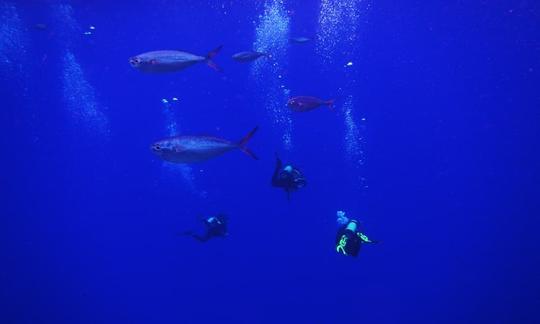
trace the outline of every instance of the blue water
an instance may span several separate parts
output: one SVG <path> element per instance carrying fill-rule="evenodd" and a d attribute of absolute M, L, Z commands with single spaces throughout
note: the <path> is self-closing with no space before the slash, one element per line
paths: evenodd
<path fill-rule="evenodd" d="M 91 2 L 86 1 L 29 3 L 21 1 L 0 1 L 0 144 L 2 148 L 0 183 L 0 323 L 540 323 L 539 182 L 540 5 L 534 1 L 362 1 L 358 0 L 172 1 Z M 237 141 L 256 125 L 260 129 L 248 145 L 261 159 L 256 162 L 237 150 L 200 164 L 174 165 L 162 161 L 148 149 L 155 140 L 178 134 L 217 136 Z M 179 49 L 202 55 L 222 44 L 224 49 L 214 60 L 225 71 L 219 74 L 201 63 L 176 73 L 154 75 L 141 73 L 130 66 L 127 58 L 150 50 Z M 357 259 L 335 253 L 336 210 L 360 220 L 366 234 L 381 243 L 364 247 Z M 308 184 L 287 200 L 284 192 L 270 186 L 275 152 L 304 171 Z M 198 217 L 223 212 L 230 216 L 230 236 L 203 243 L 176 234 L 198 226 Z M 289 96 L 310 95 L 336 100 L 335 112 L 324 107 L 307 113 L 291 113 L 285 105 Z M 270 52 L 273 57 L 242 65 L 230 59 L 233 53 L 252 49 Z M 289 44 L 288 38 L 305 35 L 313 40 L 304 44 Z"/>

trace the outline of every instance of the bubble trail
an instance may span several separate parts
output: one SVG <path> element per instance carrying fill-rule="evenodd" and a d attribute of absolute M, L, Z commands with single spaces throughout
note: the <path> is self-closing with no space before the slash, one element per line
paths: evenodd
<path fill-rule="evenodd" d="M 28 53 L 27 55 L 28 40 L 26 36 L 23 32 L 23 26 L 16 7 L 12 3 L 0 2 L 0 78 L 12 81 L 13 80 L 25 85 L 28 75 L 24 68 L 27 61 Z"/>
<path fill-rule="evenodd" d="M 79 35 L 80 28 L 75 20 L 72 7 L 68 4 L 57 4 L 52 7 L 52 13 L 60 28 L 59 37 L 61 44 L 65 46 L 63 61 L 62 79 L 63 83 L 63 95 L 67 108 L 73 119 L 75 125 L 85 129 L 95 134 L 106 136 L 109 134 L 109 122 L 107 117 L 104 112 L 105 108 L 98 103 L 97 95 L 95 89 L 86 78 L 83 70 L 72 49 L 75 39 L 75 35 Z"/>
<path fill-rule="evenodd" d="M 179 164 L 169 163 L 164 161 L 162 164 L 163 168 L 167 172 L 163 176 L 168 178 L 171 173 L 180 175 L 190 192 L 196 193 L 194 181 L 194 176 L 192 168 L 190 166 L 183 164 Z M 166 100 L 161 100 L 163 108 L 162 110 L 165 120 L 165 128 L 167 133 L 169 137 L 178 136 L 180 133 L 180 129 L 174 107 L 170 102 Z"/>
<path fill-rule="evenodd" d="M 357 167 L 365 165 L 365 145 L 362 133 L 365 127 L 364 118 L 362 118 L 360 124 L 357 119 L 358 112 L 355 108 L 355 98 L 354 94 L 357 90 L 355 86 L 355 66 L 351 60 L 358 43 L 359 23 L 369 8 L 369 3 L 361 0 L 321 0 L 317 38 L 316 51 L 322 62 L 321 66 L 325 69 L 342 70 L 341 79 L 345 80 L 340 86 L 344 99 L 342 107 L 343 111 L 345 132 L 343 141 L 346 158 Z M 365 177 L 359 177 L 361 185 L 365 187 Z"/>
<path fill-rule="evenodd" d="M 357 41 L 358 31 L 358 23 L 363 13 L 370 6 L 362 0 L 321 0 L 319 19 L 319 26 L 316 49 L 318 55 L 323 58 L 325 65 L 334 63 L 335 53 L 340 53 L 341 56 L 352 56 L 352 49 Z M 361 7 L 365 3 L 365 9 Z"/>
<path fill-rule="evenodd" d="M 61 43 L 68 47 L 72 47 L 78 38 L 80 39 L 79 35 L 81 34 L 81 28 L 74 17 L 73 8 L 71 5 L 63 3 L 65 4 L 54 4 L 52 7 L 52 13 L 53 19 L 58 25 L 57 32 L 57 36 Z"/>
<path fill-rule="evenodd" d="M 281 136 L 284 147 L 289 150 L 292 148 L 292 132 L 293 128 L 291 114 L 285 104 L 291 91 L 285 86 L 284 73 L 284 68 L 287 57 L 288 43 L 290 31 L 290 19 L 282 0 L 270 0 L 265 2 L 263 14 L 259 16 L 259 20 L 255 28 L 255 39 L 253 45 L 254 50 L 272 54 L 272 61 L 264 60 L 255 61 L 251 66 L 251 75 L 257 86 L 258 91 L 262 96 L 265 108 L 275 126 L 276 129 L 282 132 Z"/>
<path fill-rule="evenodd" d="M 108 120 L 98 104 L 94 88 L 91 85 L 86 79 L 80 65 L 71 51 L 66 50 L 63 59 L 63 71 L 62 75 L 63 87 L 63 96 L 69 111 L 77 125 L 81 125 L 94 132 L 104 135 L 108 134 Z"/>
<path fill-rule="evenodd" d="M 361 130 L 354 118 L 353 109 L 354 107 L 353 96 L 349 95 L 345 101 L 343 105 L 344 115 L 344 123 L 346 132 L 345 135 L 345 146 L 347 157 L 358 164 L 363 165 L 364 163 L 363 138 L 361 135 Z"/>

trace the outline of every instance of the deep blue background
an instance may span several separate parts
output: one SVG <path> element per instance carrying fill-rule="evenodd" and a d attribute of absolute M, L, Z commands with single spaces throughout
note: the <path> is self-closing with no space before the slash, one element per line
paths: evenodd
<path fill-rule="evenodd" d="M 534 323 L 540 321 L 539 220 L 539 133 L 540 7 L 535 1 L 373 1 L 359 22 L 353 70 L 344 74 L 339 50 L 334 54 L 341 65 L 321 67 L 314 43 L 289 48 L 287 77 L 292 94 L 336 95 L 336 86 L 354 85 L 356 117 L 368 119 L 363 130 L 366 166 L 359 167 L 347 162 L 344 144 L 343 112 L 337 97 L 337 113 L 324 109 L 294 116 L 293 149 L 285 150 L 249 74 L 249 65 L 240 65 L 229 58 L 234 52 L 251 48 L 254 38 L 254 22 L 264 9 L 262 3 L 226 2 L 173 1 L 88 4 L 73 2 L 74 17 L 81 26 L 96 25 L 92 38 L 70 33 L 53 16 L 50 3 L 16 5 L 27 40 L 27 56 L 11 58 L 26 68 L 28 76 L 1 73 L 0 142 L 2 149 L 0 180 L 0 323 Z M 180 97 L 176 110 L 183 134 L 211 134 L 237 140 L 257 124 L 261 128 L 249 145 L 262 159 L 254 162 L 237 151 L 193 167 L 194 189 L 189 188 L 178 173 L 169 172 L 149 150 L 151 142 L 166 135 L 161 97 Z M 95 134 L 74 122 L 63 99 L 62 59 L 67 47 L 72 50 L 108 119 L 108 134 Z M 215 60 L 226 70 L 220 75 L 201 64 L 172 75 L 144 75 L 130 68 L 127 58 L 152 49 L 177 48 L 203 54 L 221 43 L 225 47 Z M 365 248 L 357 259 L 341 257 L 334 252 L 335 212 L 339 208 L 362 220 L 367 234 L 383 243 Z M 305 170 L 309 185 L 288 203 L 283 193 L 269 186 L 276 151 Z M 229 213 L 231 236 L 200 245 L 175 233 L 196 225 L 197 214 Z M 319 1 L 288 1 L 285 7 L 291 11 L 291 34 L 314 35 L 317 31 Z M 49 24 L 46 32 L 31 28 L 37 22 Z M 358 177 L 366 177 L 368 189 L 357 183 Z"/>

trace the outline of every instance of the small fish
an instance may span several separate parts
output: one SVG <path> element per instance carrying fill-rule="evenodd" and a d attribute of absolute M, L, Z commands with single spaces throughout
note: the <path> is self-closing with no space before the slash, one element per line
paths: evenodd
<path fill-rule="evenodd" d="M 287 103 L 291 110 L 299 112 L 303 112 L 312 110 L 317 108 L 322 105 L 327 105 L 331 109 L 333 109 L 334 99 L 327 100 L 323 100 L 315 97 L 305 96 L 298 96 L 289 99 Z"/>
<path fill-rule="evenodd" d="M 312 40 L 310 39 L 312 38 L 304 37 L 293 37 L 289 39 L 291 43 L 300 44 L 306 43 Z"/>
<path fill-rule="evenodd" d="M 211 60 L 218 54 L 222 47 L 220 46 L 209 52 L 205 57 L 192 54 L 187 52 L 172 50 L 163 50 L 147 52 L 130 58 L 129 62 L 131 66 L 143 72 L 154 73 L 162 73 L 179 71 L 197 63 L 205 62 L 209 67 L 219 72 L 222 70 Z"/>
<path fill-rule="evenodd" d="M 46 24 L 42 23 L 36 23 L 35 25 L 34 23 L 34 28 L 38 30 L 47 30 L 48 28 L 48 26 Z"/>
<path fill-rule="evenodd" d="M 204 136 L 179 136 L 164 139 L 155 143 L 151 146 L 151 150 L 162 159 L 174 163 L 190 163 L 201 162 L 218 156 L 235 149 L 239 149 L 246 154 L 254 159 L 259 159 L 246 146 L 248 142 L 258 129 L 258 127 L 256 127 L 237 143 L 216 137 Z"/>
<path fill-rule="evenodd" d="M 263 56 L 269 56 L 268 54 L 260 52 L 252 51 L 245 51 L 234 54 L 232 57 L 236 61 L 244 63 L 253 61 Z"/>

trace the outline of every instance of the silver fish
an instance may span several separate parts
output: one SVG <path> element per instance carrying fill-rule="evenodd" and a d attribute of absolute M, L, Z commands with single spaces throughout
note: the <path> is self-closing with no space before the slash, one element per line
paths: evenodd
<path fill-rule="evenodd" d="M 302 44 L 311 41 L 311 38 L 305 37 L 293 37 L 288 40 L 292 43 L 298 44 Z"/>
<path fill-rule="evenodd" d="M 262 56 L 269 56 L 268 54 L 260 52 L 252 51 L 245 51 L 234 54 L 232 57 L 235 60 L 242 63 L 250 62 L 255 60 L 261 57 Z"/>
<path fill-rule="evenodd" d="M 222 46 L 220 46 L 211 51 L 205 56 L 199 56 L 187 52 L 172 50 L 162 50 L 147 52 L 130 58 L 129 62 L 131 66 L 143 72 L 152 73 L 158 73 L 173 72 L 185 69 L 186 68 L 197 63 L 206 63 L 211 68 L 217 71 L 222 71 L 212 60 L 218 53 L 221 50 Z"/>
<path fill-rule="evenodd" d="M 246 146 L 248 142 L 258 129 L 258 127 L 256 127 L 237 143 L 216 137 L 206 136 L 180 136 L 168 138 L 156 142 L 151 146 L 151 150 L 162 159 L 174 163 L 190 163 L 201 162 L 218 156 L 235 149 L 239 149 L 246 154 L 254 159 L 259 159 Z"/>

